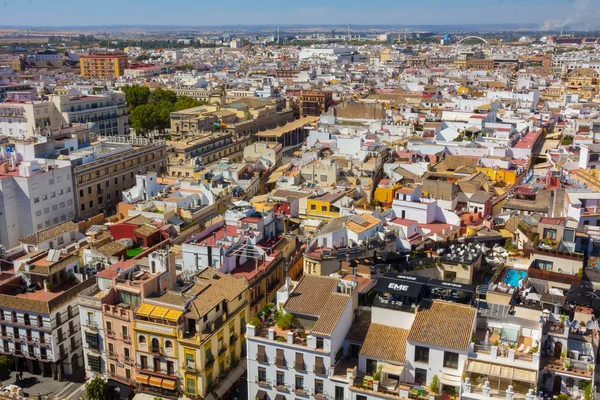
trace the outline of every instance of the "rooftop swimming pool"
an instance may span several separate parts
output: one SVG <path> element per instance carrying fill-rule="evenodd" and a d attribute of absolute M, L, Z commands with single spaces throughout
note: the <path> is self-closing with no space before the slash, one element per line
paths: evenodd
<path fill-rule="evenodd" d="M 503 284 L 504 282 L 512 287 L 519 287 L 519 281 L 524 280 L 527 274 L 526 271 L 521 271 L 513 269 L 509 269 L 506 276 L 503 280 Z"/>

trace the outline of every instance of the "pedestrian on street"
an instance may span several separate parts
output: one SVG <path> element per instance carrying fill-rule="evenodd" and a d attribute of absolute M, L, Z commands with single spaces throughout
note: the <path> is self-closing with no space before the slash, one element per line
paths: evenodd
<path fill-rule="evenodd" d="M 38 393 L 38 400 L 42 400 L 42 398 L 41 394 Z"/>

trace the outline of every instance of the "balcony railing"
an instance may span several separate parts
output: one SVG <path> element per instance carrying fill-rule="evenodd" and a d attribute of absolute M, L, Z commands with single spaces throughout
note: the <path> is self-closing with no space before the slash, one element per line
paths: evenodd
<path fill-rule="evenodd" d="M 131 341 L 131 337 L 129 335 L 121 334 L 123 342 L 128 343 L 132 342 Z"/>

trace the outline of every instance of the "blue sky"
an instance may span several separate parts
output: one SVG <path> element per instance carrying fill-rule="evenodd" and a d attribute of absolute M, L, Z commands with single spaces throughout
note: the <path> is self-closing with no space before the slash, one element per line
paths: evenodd
<path fill-rule="evenodd" d="M 597 11 L 600 7 L 600 0 L 351 0 L 308 0 L 300 1 L 278 0 L 227 0 L 223 1 L 199 0 L 0 0 L 0 25 L 56 26 L 75 25 L 172 24 L 200 26 L 230 24 L 345 24 L 349 22 L 355 24 L 449 24 L 454 25 L 480 23 L 546 23 L 553 27 L 563 24 L 578 25 L 588 25 L 588 29 L 600 24 Z"/>

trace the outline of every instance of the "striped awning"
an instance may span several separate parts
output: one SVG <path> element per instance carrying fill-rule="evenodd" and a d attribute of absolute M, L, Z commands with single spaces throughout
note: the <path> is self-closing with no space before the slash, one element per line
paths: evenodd
<path fill-rule="evenodd" d="M 183 313 L 182 311 L 181 311 L 170 309 L 165 316 L 164 319 L 175 322 L 177 322 L 180 317 Z"/>
<path fill-rule="evenodd" d="M 150 317 L 155 318 L 164 318 L 169 311 L 169 309 L 164 307 L 157 306 L 153 308 L 150 314 Z"/>
<path fill-rule="evenodd" d="M 442 373 L 441 375 L 440 382 L 445 385 L 450 386 L 460 386 L 461 384 L 461 377 L 452 375 L 446 373 Z"/>
<path fill-rule="evenodd" d="M 537 382 L 537 376 L 536 372 L 520 368 L 517 368 L 477 361 L 470 361 L 467 368 L 468 372 L 474 373 L 482 375 L 486 375 L 513 381 L 514 380 L 522 382 L 531 383 Z M 442 374 L 443 378 L 446 374 Z"/>
<path fill-rule="evenodd" d="M 152 311 L 154 307 L 154 306 L 147 304 L 142 304 L 136 311 L 136 315 L 148 317 Z"/>
<path fill-rule="evenodd" d="M 150 377 L 147 375 L 142 374 L 138 374 L 136 377 L 136 380 L 137 382 L 147 384 Z"/>

